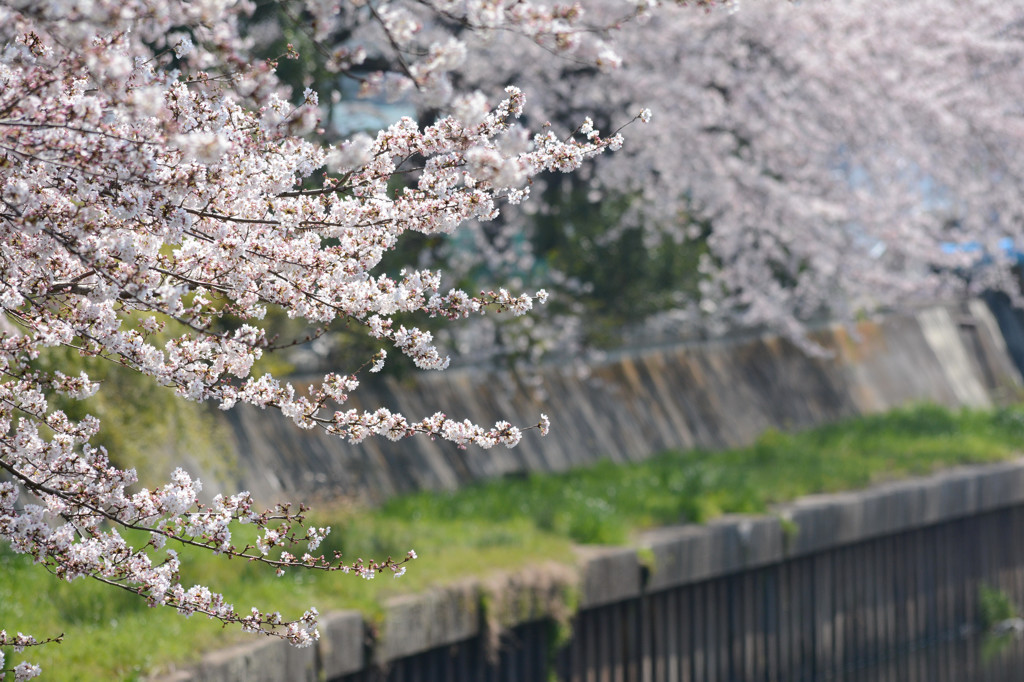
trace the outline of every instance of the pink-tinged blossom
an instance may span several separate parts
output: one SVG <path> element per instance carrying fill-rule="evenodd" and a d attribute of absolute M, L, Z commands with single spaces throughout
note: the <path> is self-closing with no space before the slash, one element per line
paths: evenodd
<path fill-rule="evenodd" d="M 14 673 L 16 682 L 20 682 L 32 679 L 41 675 L 42 670 L 39 666 L 28 662 L 22 662 L 15 666 Z"/>
<path fill-rule="evenodd" d="M 368 580 L 387 569 L 399 576 L 416 552 L 399 561 L 351 561 L 313 555 L 330 529 L 304 527 L 304 506 L 257 510 L 248 492 L 200 501 L 201 484 L 180 468 L 155 489 L 137 487 L 135 471 L 116 468 L 105 449 L 90 444 L 100 425 L 92 416 L 75 421 L 51 402 L 55 394 L 83 400 L 99 387 L 89 376 L 34 369 L 40 354 L 62 345 L 133 370 L 191 401 L 279 410 L 301 428 L 318 428 L 355 443 L 374 435 L 395 440 L 419 434 L 449 440 L 458 447 L 516 445 L 523 431 L 502 420 L 489 429 L 437 413 L 423 418 L 345 406 L 362 370 L 379 371 L 385 351 L 344 373 L 330 373 L 303 390 L 253 366 L 274 344 L 265 334 L 267 312 L 275 309 L 320 328 L 342 321 L 404 354 L 425 370 L 449 366 L 429 331 L 393 320 L 418 314 L 455 320 L 496 310 L 522 316 L 533 308 L 533 296 L 506 291 L 441 293 L 441 274 L 424 269 L 381 275 L 380 261 L 406 231 L 446 235 L 527 199 L 531 180 L 545 171 L 570 172 L 623 142 L 618 133 L 606 136 L 585 118 L 579 136 L 527 131 L 521 121 L 527 97 L 512 85 L 492 99 L 455 89 L 454 70 L 467 68 L 479 37 L 501 31 L 575 60 L 603 66 L 616 60 L 607 41 L 583 21 L 582 6 L 533 3 L 301 2 L 314 41 L 349 30 L 363 43 L 332 50 L 327 66 L 343 72 L 385 52 L 403 68 L 365 78 L 366 87 L 417 93 L 448 111 L 427 127 L 407 117 L 375 133 L 324 144 L 301 136 L 316 127 L 320 94 L 307 87 L 297 105 L 277 80 L 271 64 L 252 59 L 239 27 L 252 3 L 96 0 L 88 13 L 70 3 L 18 3 L 0 8 L 0 304 L 6 331 L 0 335 L 0 464 L 0 538 L 65 580 L 91 577 L 134 591 L 151 605 L 204 616 L 307 646 L 317 639 L 315 608 L 294 620 L 255 608 L 238 610 L 208 586 L 181 584 L 179 546 L 184 545 L 266 564 L 276 572 L 292 568 L 353 572 Z M 240 547 L 231 529 L 245 522 L 256 527 L 255 543 Z M 42 643 L 0 631 L 0 646 L 27 647 Z M 23 662 L 13 671 L 19 680 L 38 675 L 38 667 Z M 618 18 L 626 20 L 647 9 L 626 1 Z M 143 531 L 144 545 L 130 543 L 118 528 Z M 287 549 L 304 541 L 308 550 L 300 558 Z M 398 178 L 413 178 L 398 191 Z"/>
<path fill-rule="evenodd" d="M 881 3 L 859 0 L 837 4 L 820 0 L 792 3 L 761 0 L 703 13 L 668 7 L 671 3 L 633 2 L 646 21 L 625 23 L 615 35 L 615 50 L 624 57 L 621 68 L 603 74 L 586 65 L 545 58 L 535 45 L 514 41 L 480 45 L 489 58 L 467 62 L 463 83 L 490 94 L 495 77 L 512 78 L 529 94 L 531 115 L 555 122 L 549 139 L 562 140 L 577 123 L 575 112 L 640 112 L 627 140 L 609 141 L 609 148 L 622 150 L 588 163 L 586 179 L 570 178 L 562 186 L 583 187 L 588 201 L 626 200 L 629 204 L 603 237 L 611 242 L 628 230 L 637 230 L 647 250 L 690 242 L 693 252 L 707 252 L 700 262 L 697 297 L 678 295 L 662 322 L 684 333 L 703 323 L 713 330 L 739 326 L 766 327 L 806 342 L 806 322 L 830 317 L 848 321 L 875 310 L 918 305 L 941 298 L 1001 289 L 1022 303 L 1016 270 L 1024 238 L 1019 191 L 1024 174 L 1024 128 L 1020 108 L 1024 5 L 996 0 Z M 502 238 L 529 227 L 529 203 L 523 213 L 505 212 Z M 616 0 L 586 2 L 587 21 L 622 11 Z M 507 253 L 479 251 L 489 267 Z M 569 297 L 576 282 L 551 282 Z M 558 187 L 561 178 L 541 179 L 534 187 Z M 551 167 L 556 170 L 574 161 L 566 155 Z M 508 268 L 520 273 L 531 268 L 516 261 Z M 475 264 L 466 258 L 460 266 L 469 271 Z"/>

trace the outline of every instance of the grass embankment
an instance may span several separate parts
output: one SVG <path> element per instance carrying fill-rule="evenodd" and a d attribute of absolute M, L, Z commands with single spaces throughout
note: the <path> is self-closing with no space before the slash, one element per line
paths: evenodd
<path fill-rule="evenodd" d="M 607 462 L 573 473 L 489 482 L 451 494 L 421 494 L 396 500 L 374 511 L 344 510 L 316 521 L 334 526 L 324 550 L 343 550 L 347 558 L 400 556 L 413 547 L 421 557 L 399 581 L 383 575 L 370 582 L 338 574 L 315 574 L 293 571 L 279 579 L 259 565 L 204 556 L 190 564 L 184 582 L 198 581 L 225 592 L 240 608 L 275 606 L 292 618 L 312 603 L 322 610 L 356 607 L 373 616 L 386 596 L 493 570 L 514 568 L 539 559 L 572 560 L 572 543 L 622 543 L 634 529 L 686 521 L 702 521 L 726 512 L 763 513 L 771 504 L 811 493 L 864 487 L 876 481 L 924 473 L 958 464 L 1004 460 L 1019 453 L 1024 442 L 1024 406 L 998 410 L 952 412 L 932 406 L 920 406 L 795 434 L 766 433 L 751 447 L 721 452 L 670 452 L 637 465 L 619 466 Z M 64 632 L 65 642 L 31 651 L 31 659 L 45 666 L 47 680 L 131 679 L 151 667 L 194 659 L 198 651 L 224 645 L 237 634 L 201 617 L 185 620 L 173 612 L 147 609 L 137 597 L 86 581 L 64 584 L 0 547 L 0 627 L 46 636 Z"/>

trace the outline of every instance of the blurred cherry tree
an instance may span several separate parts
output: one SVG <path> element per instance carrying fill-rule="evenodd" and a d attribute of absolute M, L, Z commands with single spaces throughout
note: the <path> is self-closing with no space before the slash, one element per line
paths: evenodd
<path fill-rule="evenodd" d="M 1024 7 L 1004 2 L 782 2 L 749 0 L 704 13 L 668 6 L 634 21 L 617 23 L 618 2 L 587 2 L 587 17 L 597 25 L 616 25 L 616 59 L 557 59 L 533 43 L 474 34 L 474 49 L 487 57 L 468 61 L 457 82 L 493 99 L 497 84 L 516 81 L 532 101 L 526 120 L 568 136 L 586 115 L 602 127 L 614 126 L 625 113 L 651 108 L 655 121 L 631 133 L 622 152 L 600 158 L 573 175 L 543 174 L 532 185 L 543 201 L 527 203 L 492 222 L 475 226 L 474 248 L 449 250 L 449 270 L 547 287 L 553 303 L 526 322 L 533 347 L 564 350 L 575 342 L 613 343 L 617 326 L 640 323 L 682 331 L 768 328 L 803 343 L 807 323 L 826 319 L 848 321 L 873 312 L 999 289 L 1020 301 L 1017 268 L 1024 245 L 1020 192 L 1024 139 L 1020 70 L 1024 49 Z"/>

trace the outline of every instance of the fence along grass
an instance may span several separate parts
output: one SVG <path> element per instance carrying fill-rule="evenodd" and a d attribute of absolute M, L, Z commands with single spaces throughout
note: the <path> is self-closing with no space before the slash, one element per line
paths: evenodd
<path fill-rule="evenodd" d="M 380 508 L 322 510 L 319 521 L 334 526 L 324 549 L 341 549 L 347 556 L 400 556 L 413 547 L 420 557 L 400 581 L 384 576 L 370 582 L 333 575 L 287 574 L 283 579 L 246 563 L 208 561 L 194 566 L 195 577 L 219 585 L 236 603 L 293 603 L 298 611 L 313 603 L 322 610 L 357 607 L 372 618 L 380 617 L 381 601 L 392 595 L 500 568 L 511 569 L 541 560 L 573 561 L 573 543 L 623 543 L 634 530 L 684 521 L 702 522 L 722 513 L 765 511 L 771 504 L 811 493 L 859 488 L 884 479 L 909 476 L 959 464 L 998 461 L 1017 455 L 1024 440 L 1024 405 L 988 411 L 953 411 L 930 405 L 919 405 L 795 434 L 768 431 L 751 447 L 720 452 L 669 452 L 635 465 L 604 463 L 571 473 L 492 481 L 449 494 L 423 493 L 389 502 Z M 229 635 L 213 622 L 186 621 L 174 613 L 148 609 L 142 601 L 84 581 L 69 584 L 56 581 L 7 548 L 0 548 L 0 615 L 5 629 L 69 635 L 64 643 L 33 653 L 52 679 L 132 679 L 153 668 L 193 660 L 200 651 L 229 644 Z"/>

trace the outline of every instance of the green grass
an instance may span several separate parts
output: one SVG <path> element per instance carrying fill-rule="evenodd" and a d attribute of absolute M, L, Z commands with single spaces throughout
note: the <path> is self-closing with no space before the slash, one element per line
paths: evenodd
<path fill-rule="evenodd" d="M 490 482 L 450 494 L 421 494 L 394 500 L 378 511 L 378 519 L 412 519 L 439 524 L 462 518 L 496 521 L 519 519 L 579 543 L 622 543 L 633 529 L 685 521 L 700 522 L 724 513 L 755 513 L 765 511 L 769 504 L 811 493 L 861 488 L 881 480 L 915 475 L 958 464 L 1006 459 L 1022 451 L 1024 444 L 1024 406 L 992 411 L 950 411 L 927 404 L 794 434 L 769 431 L 750 447 L 720 452 L 693 451 L 664 453 L 640 464 L 623 466 L 604 461 L 590 468 L 559 475 L 533 475 L 524 480 L 503 480 Z"/>
<path fill-rule="evenodd" d="M 714 453 L 700 451 L 664 453 L 638 465 L 621 466 L 606 462 L 572 473 L 492 481 L 449 494 L 423 493 L 395 500 L 378 509 L 323 512 L 316 524 L 329 523 L 334 529 L 322 548 L 343 550 L 346 557 L 382 558 L 415 549 L 420 556 L 401 580 L 383 576 L 369 582 L 348 576 L 291 571 L 281 579 L 258 565 L 204 555 L 189 564 L 184 583 L 201 582 L 224 592 L 239 607 L 281 608 L 286 617 L 295 617 L 313 603 L 323 612 L 339 608 L 358 608 L 373 618 L 380 616 L 382 600 L 401 591 L 412 591 L 497 569 L 513 569 L 541 559 L 572 562 L 572 543 L 623 543 L 639 528 L 688 521 L 701 522 L 723 513 L 765 511 L 769 505 L 810 493 L 860 488 L 881 480 L 920 474 L 958 464 L 1004 460 L 1019 454 L 1024 440 L 1024 406 L 988 411 L 951 411 L 924 405 L 795 434 L 769 431 L 751 447 Z M 0 627 L 44 637 L 65 633 L 65 642 L 26 653 L 45 668 L 47 680 L 129 679 L 152 667 L 194 660 L 200 651 L 222 646 L 239 635 L 197 615 L 187 620 L 170 611 L 149 609 L 134 596 L 84 581 L 64 584 L 0 547 Z M 8 665 L 21 659 L 8 650 Z"/>

